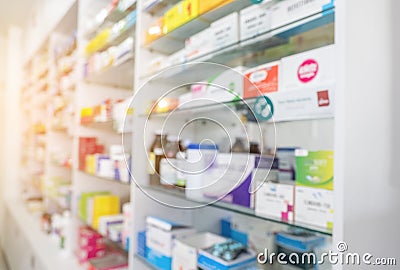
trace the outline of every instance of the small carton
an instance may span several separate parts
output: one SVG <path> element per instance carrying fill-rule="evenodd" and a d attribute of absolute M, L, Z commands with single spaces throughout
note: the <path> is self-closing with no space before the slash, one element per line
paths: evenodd
<path fill-rule="evenodd" d="M 177 239 L 174 244 L 173 250 L 172 267 L 173 270 L 197 270 L 197 265 L 198 253 L 200 249 L 205 249 L 210 247 L 216 244 L 222 243 L 227 241 L 227 239 L 223 237 L 210 233 L 200 233 L 188 237 L 184 239 Z"/>
<path fill-rule="evenodd" d="M 172 265 L 172 258 L 173 242 L 175 238 L 179 237 L 183 238 L 187 236 L 196 233 L 194 229 L 189 227 L 177 224 L 161 219 L 154 217 L 149 216 L 146 220 L 146 258 L 149 263 L 160 269 L 171 269 Z"/>
<path fill-rule="evenodd" d="M 296 185 L 295 192 L 295 221 L 298 223 L 303 223 L 312 225 L 324 228 L 332 229 L 333 225 L 333 192 L 335 191 L 329 190 L 297 186 Z"/>
<path fill-rule="evenodd" d="M 278 87 L 280 67 L 280 62 L 276 61 L 278 62 L 274 62 L 262 65 L 246 71 L 245 76 L 244 87 L 244 91 L 243 98 L 251 98 L 270 93 L 276 92 L 278 91 Z"/>

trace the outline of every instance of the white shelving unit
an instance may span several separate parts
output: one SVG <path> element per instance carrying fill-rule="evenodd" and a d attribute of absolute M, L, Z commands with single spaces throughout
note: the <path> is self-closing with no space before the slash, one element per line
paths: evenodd
<path fill-rule="evenodd" d="M 367 73 L 367 67 L 358 62 L 363 57 L 384 66 L 390 62 L 390 56 L 395 52 L 385 53 L 385 58 L 377 60 L 369 53 L 381 47 L 365 38 L 370 35 L 364 31 L 362 36 L 353 36 L 349 29 L 362 29 L 362 24 L 380 8 L 386 8 L 377 14 L 379 21 L 389 15 L 389 4 L 379 5 L 377 0 L 364 15 L 357 7 L 365 4 L 361 1 L 335 0 L 337 7 L 315 14 L 261 34 L 254 38 L 240 42 L 181 63 L 186 65 L 158 70 L 149 69 L 149 64 L 155 60 L 164 61 L 171 54 L 184 47 L 186 38 L 204 29 L 216 20 L 250 5 L 250 0 L 234 1 L 223 8 L 209 12 L 150 43 L 145 45 L 145 32 L 153 22 L 178 0 L 156 1 L 150 7 L 147 0 L 139 0 L 125 12 L 112 12 L 96 28 L 88 29 L 87 24 L 101 9 L 110 4 L 110 0 L 80 0 L 73 2 L 53 29 L 31 47 L 23 67 L 27 68 L 34 55 L 46 47 L 55 32 L 68 33 L 71 28 L 77 27 L 78 53 L 77 71 L 79 75 L 74 97 L 75 115 L 72 132 L 69 137 L 59 132 L 46 135 L 46 145 L 56 145 L 71 149 L 74 165 L 69 172 L 72 182 L 72 213 L 76 214 L 78 196 L 83 192 L 108 190 L 122 198 L 122 202 L 132 201 L 134 221 L 132 229 L 129 254 L 129 270 L 154 269 L 136 254 L 137 234 L 146 229 L 145 218 L 151 215 L 192 226 L 199 231 L 219 232 L 219 219 L 230 218 L 241 224 L 249 224 L 267 231 L 283 231 L 293 228 L 309 231 L 325 237 L 330 244 L 348 240 L 352 246 L 363 248 L 359 241 L 366 247 L 370 247 L 360 232 L 361 224 L 352 214 L 357 213 L 356 217 L 362 219 L 361 213 L 372 217 L 366 219 L 365 232 L 378 233 L 375 220 L 371 220 L 374 212 L 389 220 L 388 215 L 379 212 L 379 206 L 386 207 L 389 203 L 398 202 L 391 190 L 399 190 L 399 185 L 385 182 L 380 186 L 371 183 L 380 177 L 375 173 L 373 181 L 366 172 L 362 174 L 363 182 L 350 180 L 357 177 L 356 169 L 347 167 L 355 160 L 365 161 L 366 157 L 360 152 L 361 142 L 369 144 L 377 133 L 372 131 L 360 121 L 369 111 L 358 103 L 364 100 L 370 108 L 375 102 L 359 92 L 348 97 L 346 92 L 349 87 L 357 88 L 359 82 L 366 78 L 350 77 L 359 68 Z M 147 112 L 149 101 L 158 98 L 177 85 L 188 84 L 202 81 L 224 70 L 222 65 L 232 67 L 242 65 L 250 68 L 297 53 L 329 45 L 334 43 L 339 45 L 335 53 L 338 60 L 338 82 L 335 93 L 336 110 L 334 117 L 307 118 L 261 125 L 269 147 L 301 146 L 307 149 L 333 149 L 335 153 L 335 218 L 333 229 L 320 228 L 298 223 L 286 223 L 276 219 L 256 216 L 253 210 L 220 202 L 201 208 L 203 201 L 187 199 L 183 192 L 149 185 L 147 153 L 155 131 L 159 130 L 169 113 L 156 113 L 149 117 Z M 20 201 L 10 200 L 7 204 L 6 216 L 14 228 L 18 228 L 18 233 L 11 231 L 10 226 L 4 226 L 8 236 L 15 234 L 21 238 L 6 250 L 7 258 L 15 269 L 80 269 L 71 255 L 66 259 L 53 241 L 39 230 L 39 220 L 31 216 Z M 106 149 L 113 144 L 124 144 L 125 150 L 132 153 L 132 168 L 133 184 L 129 185 L 83 172 L 78 169 L 79 137 L 97 137 Z M 130 36 L 134 38 L 134 47 L 131 53 L 119 62 L 84 77 L 84 69 L 87 58 L 85 50 L 88 40 L 105 27 L 118 21 L 136 9 L 137 15 L 134 30 L 125 32 L 100 50 L 104 50 Z M 134 128 L 128 132 L 121 134 L 113 130 L 111 122 L 97 123 L 86 125 L 80 125 L 80 108 L 97 105 L 106 99 L 126 99 L 133 96 Z M 225 116 L 226 109 L 215 105 L 179 110 L 165 128 L 170 135 L 177 135 L 177 131 L 195 117 L 215 117 L 231 130 L 231 136 L 240 135 L 240 129 L 235 127 L 236 121 Z M 221 136 L 210 123 L 199 121 L 185 127 L 184 138 L 199 141 L 212 134 L 214 140 L 220 140 Z M 376 190 L 379 202 L 370 214 L 362 209 L 362 201 L 354 198 L 358 187 L 365 184 L 368 189 L 361 197 L 368 201 Z M 372 119 L 382 129 L 391 125 L 398 129 L 398 124 L 387 118 L 391 114 L 380 107 L 381 111 Z M 16 254 L 25 248 L 27 243 L 29 247 L 29 258 L 19 263 Z M 387 234 L 396 235 L 395 223 L 387 222 L 385 239 L 391 238 Z M 44 160 L 49 176 L 54 169 L 48 154 Z M 78 219 L 74 219 L 72 231 L 77 232 L 77 226 L 84 224 Z M 351 125 L 358 127 L 357 138 L 351 137 Z M 385 31 L 377 35 L 384 41 L 391 40 Z M 387 69 L 378 72 L 386 80 L 395 80 L 384 73 Z M 11 237 L 3 239 L 3 245 L 15 242 Z M 385 249 L 384 244 L 372 247 L 378 252 Z M 386 157 L 382 149 L 374 148 L 380 157 Z M 393 95 L 387 91 L 383 91 L 386 100 Z M 370 85 L 362 81 L 363 88 L 372 90 Z M 380 170 L 396 173 L 381 165 Z M 388 24 L 381 23 L 382 29 L 390 28 Z M 201 62 L 212 62 L 219 65 L 206 65 Z M 45 99 L 34 98 L 40 103 L 45 103 Z M 252 131 L 251 124 L 246 123 L 246 128 Z M 333 269 L 347 268 L 337 265 Z M 351 18 L 351 14 L 357 14 L 356 19 Z M 376 166 L 369 161 L 370 168 Z M 366 170 L 357 165 L 359 171 Z M 362 131 L 368 135 L 364 139 Z M 374 243 L 380 240 L 375 236 Z M 277 47 L 284 49 L 273 51 Z M 232 104 L 226 104 L 230 109 Z"/>

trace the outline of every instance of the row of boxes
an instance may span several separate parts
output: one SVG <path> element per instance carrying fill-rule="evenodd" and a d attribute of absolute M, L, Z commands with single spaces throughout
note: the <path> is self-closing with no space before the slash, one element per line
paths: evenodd
<path fill-rule="evenodd" d="M 79 169 L 90 174 L 119 181 L 126 183 L 130 183 L 130 169 L 131 159 L 129 154 L 124 153 L 124 149 L 122 145 L 111 145 L 109 149 L 109 154 L 104 154 L 104 146 L 100 145 L 97 145 L 97 138 L 93 137 L 81 137 L 79 141 L 80 142 L 79 147 Z"/>
<path fill-rule="evenodd" d="M 293 221 L 305 223 L 328 228 L 332 227 L 333 203 L 333 151 L 317 151 L 313 152 L 302 149 L 284 149 L 278 152 L 282 159 L 281 165 L 276 157 L 236 153 L 224 154 L 215 149 L 200 149 L 202 162 L 197 162 L 196 168 L 189 165 L 185 167 L 190 171 L 203 171 L 199 174 L 186 176 L 187 184 L 186 197 L 200 201 L 205 198 L 222 201 L 227 203 L 255 209 L 256 214 L 262 216 L 269 216 L 286 221 Z M 215 157 L 210 164 L 208 156 Z M 189 152 L 188 157 L 188 163 L 191 163 Z M 295 173 L 295 181 L 293 181 L 293 173 Z"/>
<path fill-rule="evenodd" d="M 161 17 L 150 26 L 146 32 L 146 44 L 150 43 L 155 40 L 203 14 L 232 2 L 233 0 L 191 0 L 182 0 L 171 8 Z"/>
<path fill-rule="evenodd" d="M 167 57 L 161 57 L 151 62 L 148 68 L 150 73 L 175 65 L 181 64 L 207 54 L 240 42 L 245 42 L 274 29 L 278 29 L 290 23 L 325 10 L 331 8 L 334 4 L 334 0 L 325 0 L 307 1 L 291 0 L 277 3 L 271 7 L 269 1 L 257 5 L 253 5 L 240 11 L 240 13 L 235 12 L 217 21 L 211 23 L 210 27 L 188 38 L 185 43 L 185 48 Z M 165 21 L 164 17 L 158 20 L 148 29 L 146 37 L 146 43 L 149 43 L 167 33 L 164 29 Z M 232 1 L 226 1 L 218 7 L 220 7 Z"/>
<path fill-rule="evenodd" d="M 239 267 L 254 266 L 256 261 L 256 257 L 254 252 L 244 246 L 243 244 L 221 236 L 209 233 L 199 233 L 191 227 L 185 226 L 155 217 L 147 217 L 146 222 L 146 233 L 139 233 L 138 242 L 138 250 L 145 249 L 144 256 L 148 262 L 156 268 L 166 270 L 170 269 L 177 270 L 185 269 L 189 270 L 201 268 L 206 270 L 217 269 L 236 269 Z M 211 251 L 212 247 L 221 248 L 227 243 L 231 243 L 231 245 L 242 246 L 242 252 L 236 256 L 229 254 L 229 256 L 224 256 Z M 233 250 L 226 250 L 227 254 Z"/>
<path fill-rule="evenodd" d="M 334 45 L 324 47 L 282 58 L 282 60 L 266 64 L 250 69 L 243 67 L 237 67 L 216 75 L 201 84 L 193 85 L 191 89 L 191 98 L 207 98 L 213 101 L 224 102 L 232 101 L 239 98 L 250 98 L 277 92 L 285 92 L 306 90 L 330 85 L 334 83 L 335 79 Z M 321 105 L 330 105 L 325 103 L 321 100 Z"/>

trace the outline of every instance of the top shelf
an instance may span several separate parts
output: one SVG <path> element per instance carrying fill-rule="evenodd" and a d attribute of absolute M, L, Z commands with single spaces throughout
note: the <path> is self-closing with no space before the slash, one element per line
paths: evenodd
<path fill-rule="evenodd" d="M 240 1 L 234 1 L 219 8 L 215 9 L 203 14 L 196 18 L 177 28 L 169 33 L 161 37 L 149 44 L 144 46 L 145 48 L 165 54 L 171 54 L 183 48 L 185 44 L 185 40 L 191 36 L 209 27 L 211 23 L 231 13 L 239 11 L 251 5 L 251 1 L 245 0 Z"/>
<path fill-rule="evenodd" d="M 134 1 L 131 5 L 127 7 L 122 10 L 117 6 L 111 9 L 110 10 L 109 12 L 102 21 L 102 22 L 97 25 L 92 29 L 87 32 L 86 32 L 85 36 L 89 39 L 94 37 L 97 33 L 107 25 L 116 23 L 126 17 L 132 11 L 136 8 L 136 2 L 138 1 Z"/>
<path fill-rule="evenodd" d="M 160 70 L 150 72 L 140 77 L 144 80 L 148 79 L 151 83 L 161 80 L 165 82 L 178 83 L 186 81 L 196 81 L 205 79 L 216 73 L 212 68 L 206 70 L 201 64 L 205 62 L 228 65 L 230 61 L 241 59 L 243 63 L 241 64 L 248 66 L 245 62 L 249 60 L 249 56 L 263 52 L 261 59 L 256 59 L 255 63 L 250 63 L 250 67 L 267 62 L 274 61 L 291 54 L 313 49 L 323 46 L 329 45 L 334 42 L 334 27 L 335 9 L 333 8 L 296 21 L 281 27 L 267 31 L 249 39 L 240 41 L 234 44 L 211 52 L 183 62 L 181 67 L 172 68 L 168 65 Z M 279 48 L 291 43 L 293 38 L 301 35 L 301 45 L 296 48 L 289 47 L 280 49 L 270 53 L 264 51 L 274 48 Z M 156 42 L 164 42 L 165 40 L 154 41 Z M 264 58 L 268 58 L 266 62 Z M 216 66 L 217 70 L 220 67 Z"/>

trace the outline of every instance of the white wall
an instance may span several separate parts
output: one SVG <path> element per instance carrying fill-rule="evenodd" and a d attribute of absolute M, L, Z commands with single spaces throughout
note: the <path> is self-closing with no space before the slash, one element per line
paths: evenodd
<path fill-rule="evenodd" d="M 399 155 L 399 135 L 399 119 L 398 101 L 394 98 L 399 97 L 399 72 L 395 73 L 393 69 L 399 71 L 398 39 L 400 34 L 398 30 L 399 21 L 394 22 L 394 12 L 398 12 L 399 1 L 395 0 L 368 1 L 358 0 L 337 0 L 337 11 L 336 40 L 340 56 L 337 104 L 336 149 L 336 220 L 337 225 L 334 234 L 334 242 L 346 241 L 350 252 L 368 252 L 377 257 L 397 257 L 398 264 L 400 263 L 399 250 L 400 235 L 397 231 L 400 227 L 400 217 L 398 211 L 400 204 L 400 186 L 398 177 Z M 343 269 L 353 269 L 353 266 L 344 266 Z M 394 47 L 394 36 L 397 41 L 397 47 Z"/>

